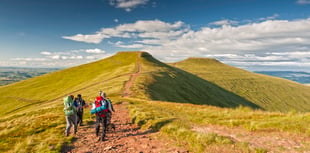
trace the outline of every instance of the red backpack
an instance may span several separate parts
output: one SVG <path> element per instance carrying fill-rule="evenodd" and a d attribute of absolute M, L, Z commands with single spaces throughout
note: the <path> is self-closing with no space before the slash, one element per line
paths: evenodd
<path fill-rule="evenodd" d="M 106 105 L 106 109 L 103 110 L 95 114 L 98 116 L 98 115 L 102 117 L 106 117 L 106 115 L 108 112 L 108 108 L 107 103 L 103 97 L 102 96 L 98 96 L 97 98 L 96 96 L 95 106 L 96 108 L 102 106 L 102 105 Z"/>

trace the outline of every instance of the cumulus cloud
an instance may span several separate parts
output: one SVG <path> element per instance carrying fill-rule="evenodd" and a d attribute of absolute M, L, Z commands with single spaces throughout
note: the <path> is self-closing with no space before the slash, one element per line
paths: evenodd
<path fill-rule="evenodd" d="M 99 43 L 107 39 L 110 45 L 121 48 L 124 50 L 133 48 L 148 51 L 156 57 L 166 62 L 178 61 L 191 56 L 206 57 L 213 57 L 229 64 L 238 66 L 255 65 L 269 65 L 280 66 L 289 65 L 303 67 L 309 66 L 310 60 L 310 18 L 306 19 L 292 20 L 274 20 L 279 16 L 275 13 L 274 15 L 260 19 L 255 22 L 245 23 L 229 20 L 223 20 L 210 23 L 209 25 L 221 25 L 218 27 L 202 27 L 197 30 L 191 29 L 189 25 L 181 21 L 177 21 L 172 23 L 156 20 L 137 21 L 134 23 L 121 24 L 117 26 L 108 28 L 103 28 L 93 34 L 88 34 L 84 35 L 80 34 L 69 36 L 71 40 L 86 42 Z M 117 37 L 119 41 L 113 42 L 108 39 Z"/>
<path fill-rule="evenodd" d="M 40 54 L 45 55 L 51 55 L 51 53 L 47 51 L 43 51 L 41 52 L 40 53 Z"/>
<path fill-rule="evenodd" d="M 305 69 L 309 69 L 310 61 L 310 19 L 288 20 L 274 20 L 279 16 L 276 14 L 269 17 L 261 18 L 255 22 L 247 23 L 229 20 L 223 20 L 210 23 L 211 27 L 206 26 L 196 30 L 191 29 L 191 27 L 182 21 L 171 22 L 166 22 L 158 20 L 140 20 L 133 23 L 120 24 L 114 27 L 106 27 L 90 34 L 78 34 L 70 36 L 63 36 L 63 38 L 81 42 L 98 44 L 103 41 L 107 40 L 109 47 L 117 47 L 123 50 L 142 50 L 147 51 L 157 58 L 165 62 L 170 62 L 179 61 L 189 57 L 197 56 L 198 57 L 210 57 L 215 58 L 225 63 L 243 68 L 253 69 L 259 67 L 266 69 L 267 66 L 282 67 L 291 67 Z M 82 63 L 86 61 L 92 61 L 109 56 L 104 49 L 92 48 L 90 49 L 82 49 L 60 52 L 43 51 L 40 53 L 46 60 L 65 61 L 71 61 L 67 63 Z M 23 62 L 20 58 L 19 62 Z"/>
<path fill-rule="evenodd" d="M 151 38 L 158 37 L 155 35 L 157 35 L 168 38 L 173 36 L 180 35 L 180 34 L 188 29 L 184 23 L 180 21 L 178 21 L 174 23 L 168 23 L 158 20 L 148 20 L 144 21 L 138 21 L 134 23 L 130 24 L 122 24 L 114 28 L 103 28 L 99 31 L 95 32 L 95 34 L 89 34 L 85 35 L 81 34 L 77 34 L 72 36 L 63 36 L 62 38 L 81 42 L 98 44 L 99 43 L 105 39 L 113 37 L 123 38 L 146 37 L 153 37 Z M 181 29 L 181 31 L 176 31 L 177 29 Z"/>
<path fill-rule="evenodd" d="M 105 51 L 97 48 L 93 49 L 86 49 L 85 52 L 87 53 L 91 53 L 98 54 L 105 53 Z"/>
<path fill-rule="evenodd" d="M 209 24 L 212 25 L 220 26 L 227 25 L 237 25 L 238 23 L 238 21 L 235 21 L 226 19 L 224 20 L 223 20 L 212 22 Z"/>
<path fill-rule="evenodd" d="M 115 6 L 113 7 L 125 9 L 125 11 L 130 12 L 133 8 L 137 8 L 136 7 L 141 5 L 145 5 L 149 0 L 110 0 L 109 3 L 110 1 L 110 5 Z"/>
<path fill-rule="evenodd" d="M 45 61 L 48 59 L 44 58 L 13 58 L 10 60 L 19 61 Z"/>
<path fill-rule="evenodd" d="M 305 5 L 306 4 L 310 4 L 310 0 L 297 0 L 297 4 Z"/>

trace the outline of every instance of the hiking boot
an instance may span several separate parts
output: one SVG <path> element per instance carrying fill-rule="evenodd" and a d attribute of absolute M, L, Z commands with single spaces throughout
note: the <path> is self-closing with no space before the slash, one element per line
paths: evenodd
<path fill-rule="evenodd" d="M 64 134 L 66 137 L 70 136 L 68 135 L 70 134 L 65 132 Z"/>

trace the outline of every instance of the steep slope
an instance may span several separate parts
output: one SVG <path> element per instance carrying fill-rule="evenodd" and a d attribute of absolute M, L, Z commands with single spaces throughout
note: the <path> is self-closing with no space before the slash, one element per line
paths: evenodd
<path fill-rule="evenodd" d="M 44 75 L 30 79 L 6 86 L 0 87 L 0 106 L 4 111 L 0 111 L 0 115 L 5 114 L 17 109 L 21 109 L 28 106 L 28 105 L 42 103 L 48 101 L 52 101 L 56 98 L 60 98 L 71 93 L 87 88 L 91 89 L 94 86 L 103 90 L 109 90 L 109 93 L 115 94 L 119 94 L 123 82 L 114 84 L 101 83 L 102 81 L 120 77 L 129 73 L 135 70 L 135 65 L 137 54 L 124 54 L 120 53 L 116 55 L 103 60 L 92 63 L 66 69 Z M 98 90 L 93 92 L 97 94 Z"/>
<path fill-rule="evenodd" d="M 255 73 L 249 72 L 241 69 L 226 65 L 214 59 L 202 58 L 190 58 L 180 62 L 170 64 L 176 67 L 184 70 L 190 73 L 194 74 L 219 86 L 224 89 L 242 97 L 247 100 L 256 104 L 262 108 L 266 110 L 275 111 L 282 111 L 286 112 L 291 110 L 304 111 L 310 111 L 310 87 L 288 80 Z"/>
<path fill-rule="evenodd" d="M 0 89 L 0 152 L 48 152 L 48 150 L 59 150 L 63 142 L 68 140 L 62 134 L 65 124 L 63 109 L 63 103 L 62 98 L 67 95 L 72 94 L 76 95 L 81 93 L 87 102 L 92 102 L 95 96 L 97 96 L 100 89 L 108 92 L 109 96 L 118 96 L 122 94 L 125 82 L 129 79 L 131 73 L 136 71 L 136 62 L 140 52 L 128 53 L 119 53 L 111 57 L 95 62 L 58 71 L 2 87 Z"/>
<path fill-rule="evenodd" d="M 223 107 L 237 107 L 241 105 L 250 107 L 254 108 L 258 108 L 258 106 L 248 101 L 243 98 L 224 89 L 214 84 L 187 72 L 177 68 L 172 67 L 157 60 L 153 58 L 149 53 L 143 53 L 139 62 L 141 66 L 141 73 L 137 79 L 137 82 L 135 82 L 135 86 L 131 89 L 137 95 L 132 95 L 138 98 L 176 102 L 190 103 L 197 104 L 205 104 Z"/>

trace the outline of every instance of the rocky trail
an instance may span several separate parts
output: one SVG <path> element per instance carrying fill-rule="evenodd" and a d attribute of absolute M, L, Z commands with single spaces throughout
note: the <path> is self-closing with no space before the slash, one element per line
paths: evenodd
<path fill-rule="evenodd" d="M 110 131 L 107 133 L 105 141 L 100 141 L 99 138 L 95 134 L 95 122 L 93 121 L 89 122 L 83 126 L 79 126 L 78 133 L 74 136 L 72 144 L 70 144 L 63 149 L 62 152 L 91 153 L 102 153 L 100 152 L 115 153 L 123 152 L 130 153 L 149 153 L 172 152 L 176 153 L 179 152 L 187 152 L 187 150 L 183 148 L 175 146 L 171 144 L 166 141 L 162 141 L 157 133 L 152 133 L 151 131 L 138 129 L 140 128 L 133 124 L 128 116 L 128 111 L 126 107 L 126 103 L 114 105 L 116 111 L 113 115 L 112 120 L 116 127 L 115 131 Z"/>

